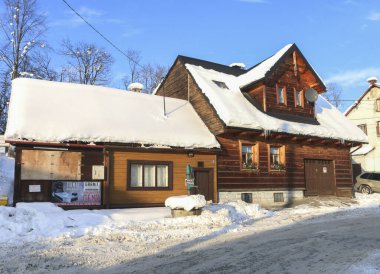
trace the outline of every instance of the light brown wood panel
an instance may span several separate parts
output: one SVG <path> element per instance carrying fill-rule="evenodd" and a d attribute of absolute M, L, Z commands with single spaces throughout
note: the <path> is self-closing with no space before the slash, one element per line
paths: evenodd
<path fill-rule="evenodd" d="M 21 162 L 21 180 L 81 180 L 81 152 L 34 150 L 22 150 Z"/>
<path fill-rule="evenodd" d="M 165 199 L 171 196 L 178 195 L 184 195 L 188 193 L 185 185 L 186 171 L 186 165 L 189 164 L 194 167 L 197 167 L 198 162 L 203 162 L 205 168 L 212 168 L 214 177 L 212 189 L 214 190 L 213 196 L 214 202 L 216 199 L 216 155 L 202 155 L 194 152 L 194 157 L 190 157 L 186 154 L 156 153 L 132 152 L 113 151 L 115 152 L 110 152 L 112 161 L 110 165 L 111 179 L 110 201 L 112 205 L 143 204 L 160 204 L 164 203 Z M 173 162 L 173 190 L 127 190 L 127 160 L 167 161 Z"/>

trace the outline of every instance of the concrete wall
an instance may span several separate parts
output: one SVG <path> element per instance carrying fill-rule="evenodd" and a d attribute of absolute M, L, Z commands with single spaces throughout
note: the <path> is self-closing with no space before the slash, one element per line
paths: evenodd
<path fill-rule="evenodd" d="M 252 193 L 252 203 L 259 204 L 263 207 L 269 208 L 278 207 L 282 207 L 290 205 L 296 201 L 303 200 L 304 196 L 303 190 L 265 190 L 261 191 L 250 191 L 218 192 L 219 202 L 232 202 L 241 201 L 242 193 Z M 282 193 L 284 200 L 283 202 L 274 202 L 274 193 Z"/>

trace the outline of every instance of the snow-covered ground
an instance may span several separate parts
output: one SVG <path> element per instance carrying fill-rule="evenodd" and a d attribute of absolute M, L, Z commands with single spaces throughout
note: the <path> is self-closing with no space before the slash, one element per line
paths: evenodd
<path fill-rule="evenodd" d="M 233 239 L 237 241 L 276 231 L 276 233 L 289 233 L 301 225 L 313 231 L 314 228 L 322 233 L 329 233 L 328 224 L 340 229 L 334 222 L 345 222 L 344 228 L 348 230 L 350 226 L 366 224 L 356 218 L 367 218 L 380 215 L 380 194 L 365 195 L 358 193 L 356 199 L 305 199 L 305 203 L 294 207 L 275 211 L 265 210 L 254 204 L 239 202 L 220 204 L 210 204 L 205 207 L 201 216 L 171 218 L 169 208 L 116 209 L 110 210 L 63 210 L 50 203 L 19 203 L 15 208 L 7 207 L 0 207 L 0 244 L 4 247 L 0 252 L 0 259 L 9 262 L 0 267 L 0 273 L 15 273 L 19 272 L 38 273 L 54 272 L 63 273 L 83 273 L 96 271 L 110 273 L 124 273 L 130 271 L 122 271 L 119 265 L 132 264 L 135 272 L 151 271 L 161 264 L 166 265 L 165 254 L 174 261 L 174 254 L 189 254 L 199 247 L 199 252 L 207 247 L 222 244 Z M 357 264 L 351 264 L 348 270 L 355 274 L 357 269 L 377 270 L 378 265 L 371 263 L 371 258 L 378 258 L 380 250 L 379 246 L 372 253 L 364 254 L 361 260 L 356 257 Z M 257 241 L 272 241 L 271 236 L 264 236 Z M 152 258 L 152 265 L 148 268 L 148 261 L 143 261 L 145 257 Z M 176 271 L 163 267 L 165 273 L 175 273 Z M 223 272 L 230 272 L 237 269 L 232 266 Z M 352 237 L 341 231 L 342 235 L 348 239 Z M 296 239 L 299 232 L 294 231 L 293 235 Z M 379 238 L 375 239 L 374 246 L 380 239 L 380 233 Z M 241 257 L 236 256 L 236 265 Z"/>
<path fill-rule="evenodd" d="M 357 194 L 355 199 L 324 198 L 306 199 L 301 203 L 290 208 L 278 210 L 266 210 L 255 204 L 248 204 L 241 201 L 219 204 L 207 204 L 200 216 L 171 218 L 169 208 L 153 208 L 94 210 L 71 210 L 65 211 L 51 203 L 18 203 L 16 207 L 0 207 L 0 263 L 0 273 L 95 273 L 157 272 L 172 273 L 184 272 L 191 273 L 283 272 L 302 273 L 324 272 L 331 273 L 341 272 L 350 273 L 380 273 L 380 263 L 376 263 L 380 255 L 380 234 L 377 229 L 380 225 L 380 194 Z M 0 194 L 10 194 L 14 160 L 4 157 L 0 157 Z"/>

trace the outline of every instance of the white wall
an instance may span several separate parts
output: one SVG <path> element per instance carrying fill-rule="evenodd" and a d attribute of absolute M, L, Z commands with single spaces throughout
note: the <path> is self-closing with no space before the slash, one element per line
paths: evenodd
<path fill-rule="evenodd" d="M 374 150 L 363 156 L 353 156 L 353 162 L 360 163 L 364 171 L 380 171 L 380 137 L 377 136 L 377 121 L 380 121 L 380 112 L 376 112 L 376 99 L 380 97 L 380 88 L 377 86 L 372 86 L 362 100 L 347 116 L 355 125 L 366 124 L 367 126 L 367 133 L 369 141 L 369 144 L 375 148 Z"/>

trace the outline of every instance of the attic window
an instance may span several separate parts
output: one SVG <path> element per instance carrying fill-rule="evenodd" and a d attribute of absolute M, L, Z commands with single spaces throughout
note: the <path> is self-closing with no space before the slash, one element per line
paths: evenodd
<path fill-rule="evenodd" d="M 213 80 L 213 81 L 219 88 L 226 89 L 230 89 L 228 87 L 224 82 Z"/>

